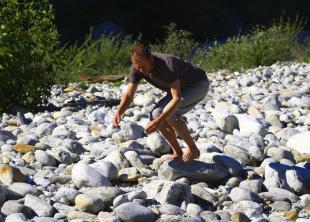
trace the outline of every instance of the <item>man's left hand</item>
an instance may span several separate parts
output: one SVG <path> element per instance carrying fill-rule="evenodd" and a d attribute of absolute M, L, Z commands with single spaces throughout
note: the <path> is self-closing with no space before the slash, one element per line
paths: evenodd
<path fill-rule="evenodd" d="M 146 127 L 145 126 L 145 130 L 148 134 L 149 133 L 155 132 L 158 128 L 160 124 L 161 123 L 159 119 L 155 119 L 151 121 L 150 121 Z"/>

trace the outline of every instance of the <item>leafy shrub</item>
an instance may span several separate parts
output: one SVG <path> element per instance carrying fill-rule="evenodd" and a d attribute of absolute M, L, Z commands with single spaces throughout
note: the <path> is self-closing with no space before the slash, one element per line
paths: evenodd
<path fill-rule="evenodd" d="M 160 52 L 174 55 L 178 56 L 183 59 L 190 60 L 192 58 L 194 50 L 198 45 L 198 43 L 193 40 L 189 31 L 178 29 L 177 28 L 176 24 L 172 23 L 169 25 L 164 27 L 166 30 L 166 37 L 163 42 L 157 41 L 157 43 L 155 44 L 150 44 L 150 47 L 152 51 Z"/>
<path fill-rule="evenodd" d="M 49 87 L 53 82 L 54 77 L 53 72 L 53 64 L 48 60 L 53 51 L 58 39 L 58 34 L 55 26 L 53 23 L 54 17 L 53 10 L 48 0 L 37 1 L 31 0 L 2 0 L 0 3 L 0 112 L 7 109 L 9 105 L 14 104 L 34 108 L 39 101 L 49 94 Z"/>

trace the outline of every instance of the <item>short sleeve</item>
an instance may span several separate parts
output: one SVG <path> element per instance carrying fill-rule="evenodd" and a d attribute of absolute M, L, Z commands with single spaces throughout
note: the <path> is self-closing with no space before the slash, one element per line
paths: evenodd
<path fill-rule="evenodd" d="M 134 83 L 138 83 L 142 78 L 141 73 L 136 70 L 133 66 L 132 64 L 130 71 L 129 80 L 129 82 Z"/>

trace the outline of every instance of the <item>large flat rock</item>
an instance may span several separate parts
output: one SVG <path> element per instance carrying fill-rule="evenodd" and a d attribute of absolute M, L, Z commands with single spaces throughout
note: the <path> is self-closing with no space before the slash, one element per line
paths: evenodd
<path fill-rule="evenodd" d="M 171 161 L 167 161 L 163 163 L 160 167 L 158 174 L 162 179 L 171 180 L 175 180 L 180 178 L 185 177 L 189 179 L 211 183 L 216 183 L 220 182 L 228 176 L 228 174 L 226 170 L 220 166 L 214 163 L 207 163 L 200 161 L 195 160 L 189 163 L 183 164 L 173 160 Z"/>

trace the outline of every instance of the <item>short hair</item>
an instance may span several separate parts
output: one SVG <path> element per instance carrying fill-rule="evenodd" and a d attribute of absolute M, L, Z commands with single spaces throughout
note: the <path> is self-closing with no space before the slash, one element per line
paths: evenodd
<path fill-rule="evenodd" d="M 150 58 L 151 54 L 150 50 L 148 48 L 141 44 L 136 44 L 132 47 L 131 52 L 131 56 L 136 56 L 146 58 Z"/>

